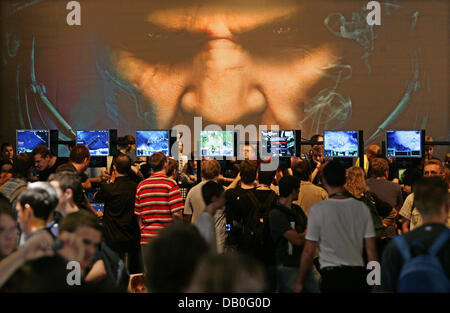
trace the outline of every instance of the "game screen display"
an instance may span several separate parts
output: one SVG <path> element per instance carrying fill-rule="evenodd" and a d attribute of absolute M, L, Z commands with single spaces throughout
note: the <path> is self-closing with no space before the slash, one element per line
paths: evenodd
<path fill-rule="evenodd" d="M 231 131 L 201 131 L 201 148 L 201 157 L 234 157 L 234 133 Z"/>
<path fill-rule="evenodd" d="M 333 158 L 340 157 L 351 158 L 358 157 L 358 131 L 324 131 L 324 157 Z"/>
<path fill-rule="evenodd" d="M 295 130 L 281 130 L 275 131 L 268 130 L 264 131 L 261 131 L 261 138 L 262 152 L 263 156 L 267 156 L 290 157 L 295 156 L 296 152 Z"/>
<path fill-rule="evenodd" d="M 157 152 L 163 152 L 167 157 L 169 154 L 169 133 L 168 129 L 163 131 L 136 131 L 136 142 L 137 146 L 136 151 L 136 156 L 141 157 L 151 156 L 153 154 Z"/>
<path fill-rule="evenodd" d="M 24 153 L 30 153 L 37 146 L 41 145 L 49 147 L 49 130 L 17 130 L 17 154 Z"/>
<path fill-rule="evenodd" d="M 422 157 L 421 144 L 421 131 L 411 130 L 413 131 L 386 131 L 386 137 L 387 157 L 415 157 L 419 158 Z"/>
<path fill-rule="evenodd" d="M 91 156 L 109 156 L 109 130 L 99 130 L 97 131 L 77 131 L 76 141 L 78 145 L 79 144 L 85 145 L 89 150 Z"/>
<path fill-rule="evenodd" d="M 104 203 L 91 203 L 92 208 L 97 212 L 101 212 L 104 213 Z"/>

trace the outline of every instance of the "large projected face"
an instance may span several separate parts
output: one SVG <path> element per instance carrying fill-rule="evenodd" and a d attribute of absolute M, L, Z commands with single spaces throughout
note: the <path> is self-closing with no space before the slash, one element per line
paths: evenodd
<path fill-rule="evenodd" d="M 307 93 L 324 75 L 323 69 L 337 62 L 337 58 L 330 44 L 320 38 L 312 38 L 306 29 L 318 23 L 308 18 L 302 5 L 292 2 L 282 5 L 275 1 L 268 1 L 262 6 L 250 6 L 241 1 L 213 1 L 191 6 L 177 6 L 155 5 L 141 16 L 142 29 L 133 28 L 122 35 L 115 33 L 110 42 L 110 55 L 112 64 L 121 78 L 136 88 L 152 106 L 143 110 L 153 111 L 160 127 L 167 127 L 176 122 L 190 125 L 194 116 L 202 116 L 206 122 L 220 125 L 233 124 L 272 124 L 294 127 L 304 118 L 303 105 Z M 139 42 L 135 32 L 141 35 Z M 117 39 L 124 38 L 125 42 Z"/>
<path fill-rule="evenodd" d="M 19 2 L 4 0 L 1 9 L 3 47 L 0 65 L 5 76 L 1 88 L 0 136 L 18 129 L 59 129 L 66 137 L 75 138 L 74 129 L 117 129 L 122 136 L 146 129 L 167 129 L 180 124 L 190 126 L 192 134 L 195 115 L 203 118 L 202 130 L 209 124 L 227 125 L 278 125 L 280 129 L 301 129 L 303 136 L 307 138 L 326 129 L 364 129 L 365 144 L 380 143 L 386 129 L 427 129 L 427 134 L 437 137 L 447 136 L 444 125 L 448 125 L 448 107 L 441 101 L 448 98 L 448 35 L 435 29 L 448 29 L 448 1 L 408 0 L 381 1 L 381 26 L 369 26 L 366 21 L 368 1 L 340 0 L 167 0 L 81 0 L 81 26 L 67 26 L 66 0 L 25 0 Z"/>

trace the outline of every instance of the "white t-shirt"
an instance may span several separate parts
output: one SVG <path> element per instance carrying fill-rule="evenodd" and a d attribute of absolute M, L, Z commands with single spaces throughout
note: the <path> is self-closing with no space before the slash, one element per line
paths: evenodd
<path fill-rule="evenodd" d="M 192 215 L 191 222 L 194 225 L 202 213 L 203 213 L 206 206 L 201 192 L 203 186 L 209 180 L 204 180 L 198 184 L 191 189 L 188 194 L 185 201 L 184 211 L 183 214 Z M 217 247 L 217 253 L 221 254 L 224 252 L 226 237 L 226 221 L 224 213 L 224 209 L 218 209 L 214 217 Z"/>
<path fill-rule="evenodd" d="M 319 260 L 321 268 L 333 266 L 339 266 L 343 265 L 352 266 L 364 266 L 362 255 L 364 238 L 368 238 L 375 237 L 375 233 L 372 218 L 368 207 L 361 201 L 351 198 L 345 199 L 330 199 L 319 202 L 312 206 L 309 213 L 308 220 L 306 239 L 318 242 L 319 252 Z"/>
<path fill-rule="evenodd" d="M 195 222 L 194 224 L 197 228 L 202 236 L 208 244 L 210 246 L 212 254 L 217 252 L 216 234 L 215 227 L 215 222 L 214 217 L 210 214 L 206 212 L 202 212 Z"/>

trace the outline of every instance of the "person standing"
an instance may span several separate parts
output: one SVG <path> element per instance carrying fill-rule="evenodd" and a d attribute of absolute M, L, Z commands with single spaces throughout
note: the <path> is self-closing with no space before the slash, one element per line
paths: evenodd
<path fill-rule="evenodd" d="M 13 163 L 14 161 L 14 150 L 13 146 L 9 143 L 3 143 L 1 146 L 1 155 L 0 159 L 4 161 L 7 161 Z"/>
<path fill-rule="evenodd" d="M 421 178 L 415 185 L 415 200 L 416 206 L 422 217 L 424 223 L 410 232 L 397 237 L 388 245 L 383 253 L 381 271 L 381 291 L 388 292 L 428 293 L 433 292 L 448 293 L 450 284 L 450 229 L 445 225 L 449 217 L 448 186 L 443 177 L 435 176 Z M 415 260 L 418 256 L 422 258 L 422 262 L 414 264 Z M 427 260 L 436 262 L 433 264 L 426 264 Z M 447 286 L 446 290 L 437 288 Z"/>
<path fill-rule="evenodd" d="M 31 155 L 27 153 L 23 153 L 18 156 L 13 164 L 12 171 L 12 177 L 4 184 L 0 188 L 0 193 L 4 195 L 11 203 L 13 208 L 17 207 L 16 206 L 17 200 L 19 196 L 27 187 L 27 183 L 31 175 L 32 168 L 33 162 Z"/>
<path fill-rule="evenodd" d="M 414 193 L 411 193 L 406 199 L 399 213 L 402 218 L 402 232 L 405 233 L 421 226 L 423 222 L 422 217 L 419 211 L 415 206 L 415 198 Z M 425 162 L 423 173 L 423 177 L 430 177 L 439 176 L 445 179 L 446 177 L 443 164 L 439 160 L 435 159 L 432 159 Z M 447 227 L 450 227 L 450 213 L 447 220 Z"/>
<path fill-rule="evenodd" d="M 184 206 L 184 210 L 183 213 L 185 221 L 195 224 L 195 223 L 207 206 L 202 193 L 203 186 L 208 182 L 212 181 L 218 183 L 221 167 L 218 161 L 214 159 L 203 161 L 201 170 L 202 176 L 202 181 L 195 186 L 188 192 Z M 224 251 L 226 238 L 224 208 L 220 207 L 215 212 L 214 216 L 217 245 L 217 253 L 222 254 Z"/>
<path fill-rule="evenodd" d="M 225 202 L 224 193 L 224 189 L 221 185 L 214 181 L 208 181 L 203 185 L 201 190 L 205 205 L 206 205 L 202 212 L 196 220 L 194 224 L 202 236 L 208 244 L 210 248 L 211 253 L 217 253 L 217 245 L 215 225 L 215 221 L 214 217 L 217 210 L 223 208 Z"/>
<path fill-rule="evenodd" d="M 103 184 L 98 192 L 94 195 L 94 199 L 98 202 L 104 202 L 103 231 L 104 239 L 107 245 L 119 255 L 126 262 L 131 273 L 137 273 L 141 272 L 139 262 L 139 247 L 140 233 L 137 219 L 134 213 L 134 208 L 136 192 L 138 185 L 129 175 L 131 168 L 132 161 L 130 157 L 125 154 L 117 156 L 112 166 L 113 172 L 114 182 L 110 184 Z"/>
<path fill-rule="evenodd" d="M 298 200 L 295 200 L 294 203 L 301 207 L 304 211 L 307 216 L 312 205 L 328 198 L 327 192 L 322 188 L 311 183 L 312 177 L 312 173 L 310 163 L 304 160 L 297 162 L 294 166 L 293 171 L 293 175 L 297 177 L 301 180 L 301 186 L 300 191 L 298 196 Z"/>
<path fill-rule="evenodd" d="M 32 152 L 34 164 L 39 170 L 39 176 L 38 174 L 39 181 L 47 181 L 50 175 L 56 172 L 56 170 L 63 162 L 59 157 L 53 156 L 47 147 L 41 145 L 34 148 Z"/>
<path fill-rule="evenodd" d="M 140 229 L 141 237 L 140 241 L 142 249 L 144 249 L 143 245 L 149 244 L 151 240 L 158 236 L 160 231 L 171 224 L 176 220 L 182 220 L 183 201 L 178 186 L 174 180 L 169 178 L 166 173 L 168 164 L 166 155 L 161 152 L 157 152 L 150 157 L 150 164 L 153 174 L 148 178 L 140 183 L 137 188 L 135 202 L 135 213 L 138 217 Z"/>
<path fill-rule="evenodd" d="M 329 199 L 319 202 L 312 206 L 309 214 L 305 245 L 302 254 L 297 282 L 294 291 L 301 292 L 304 288 L 304 281 L 312 265 L 317 247 L 319 248 L 319 256 L 320 270 L 322 279 L 320 288 L 322 292 L 369 292 L 369 287 L 366 282 L 366 268 L 363 259 L 363 247 L 365 246 L 369 262 L 378 260 L 375 238 L 375 232 L 369 208 L 362 202 L 350 197 L 345 191 L 344 186 L 346 179 L 346 169 L 336 161 L 332 161 L 324 165 L 322 181 L 329 195 Z"/>
<path fill-rule="evenodd" d="M 305 243 L 305 235 L 307 223 L 307 217 L 301 208 L 292 202 L 298 199 L 300 184 L 300 179 L 294 176 L 283 176 L 279 183 L 280 197 L 277 203 L 269 214 L 269 222 L 272 239 L 275 244 L 277 291 L 283 293 L 289 293 L 293 291 L 298 273 L 300 257 Z M 318 284 L 310 268 L 306 280 L 304 292 L 319 292 Z"/>

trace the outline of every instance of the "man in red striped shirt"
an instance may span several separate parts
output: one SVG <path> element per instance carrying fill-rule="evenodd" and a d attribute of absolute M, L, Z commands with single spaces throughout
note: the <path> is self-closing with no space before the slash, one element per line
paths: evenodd
<path fill-rule="evenodd" d="M 153 173 L 149 178 L 141 182 L 138 186 L 136 194 L 135 207 L 135 213 L 138 217 L 141 234 L 141 245 L 149 243 L 152 239 L 157 236 L 162 229 L 168 226 L 177 219 L 182 220 L 182 211 L 184 206 L 180 192 L 176 182 L 166 175 L 167 165 L 167 158 L 163 152 L 154 153 L 150 158 L 150 163 Z"/>

